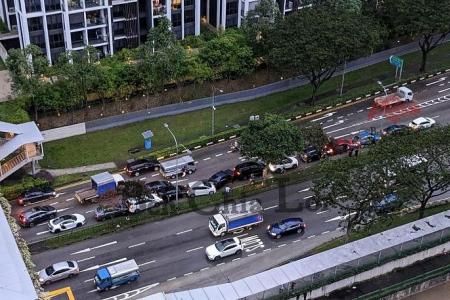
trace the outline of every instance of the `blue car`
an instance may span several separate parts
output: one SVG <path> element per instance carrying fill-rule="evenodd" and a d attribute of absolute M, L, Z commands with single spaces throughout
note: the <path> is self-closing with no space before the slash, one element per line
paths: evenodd
<path fill-rule="evenodd" d="M 306 225 L 301 218 L 289 218 L 283 220 L 279 222 L 268 226 L 267 231 L 270 237 L 277 238 L 277 239 L 281 238 L 281 236 L 292 233 L 296 233 L 303 234 L 305 230 L 306 226 Z"/>
<path fill-rule="evenodd" d="M 374 207 L 376 212 L 379 214 L 386 213 L 390 212 L 402 206 L 402 202 L 401 202 L 397 193 L 393 192 L 385 196 L 380 202 L 376 203 Z"/>
<path fill-rule="evenodd" d="M 353 139 L 354 141 L 358 141 L 361 145 L 370 145 L 375 143 L 381 140 L 381 135 L 375 132 L 366 130 L 362 130 L 364 131 L 360 131 Z"/>

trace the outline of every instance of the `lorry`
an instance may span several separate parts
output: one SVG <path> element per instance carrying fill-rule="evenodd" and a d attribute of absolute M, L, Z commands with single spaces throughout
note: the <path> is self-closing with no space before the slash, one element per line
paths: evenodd
<path fill-rule="evenodd" d="M 106 267 L 102 267 L 97 270 L 94 279 L 97 291 L 105 291 L 118 286 L 136 281 L 140 275 L 139 271 L 139 267 L 134 259 L 132 259 L 117 264 Z"/>
<path fill-rule="evenodd" d="M 379 107 L 382 108 L 388 108 L 394 105 L 395 105 L 406 102 L 411 102 L 413 99 L 413 93 L 409 88 L 405 87 L 399 87 L 395 93 L 388 94 L 384 96 L 376 97 L 374 100 L 374 104 Z"/>
<path fill-rule="evenodd" d="M 190 155 L 186 155 L 181 157 L 167 161 L 162 162 L 160 165 L 160 173 L 164 178 L 168 178 L 175 179 L 177 174 L 179 175 L 186 174 L 191 174 L 195 172 L 196 168 L 194 159 Z"/>
<path fill-rule="evenodd" d="M 110 197 L 116 194 L 118 186 L 125 183 L 124 178 L 119 174 L 111 174 L 108 172 L 104 172 L 91 176 L 91 187 L 86 189 L 80 190 L 75 192 L 75 198 L 82 204 L 86 202 L 96 202 L 100 199 Z"/>
<path fill-rule="evenodd" d="M 263 209 L 260 203 L 256 200 L 252 200 L 244 203 L 226 205 L 219 207 L 219 213 L 214 215 L 209 218 L 209 228 L 213 235 L 217 237 L 220 236 L 224 236 L 225 234 L 243 230 L 246 228 L 250 229 L 250 228 L 263 222 Z"/>

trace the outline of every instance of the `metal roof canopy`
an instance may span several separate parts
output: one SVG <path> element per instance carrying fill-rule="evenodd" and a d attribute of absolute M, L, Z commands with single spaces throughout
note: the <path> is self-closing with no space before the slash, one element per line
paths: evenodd
<path fill-rule="evenodd" d="M 2 160 L 12 153 L 18 149 L 23 145 L 31 143 L 39 142 L 43 142 L 44 138 L 35 123 L 36 122 L 30 122 L 19 124 L 12 124 L 0 121 L 0 132 L 9 133 L 14 133 L 15 136 L 0 146 L 0 160 Z"/>
<path fill-rule="evenodd" d="M 222 299 L 214 297 L 212 291 L 215 290 L 218 292 L 233 289 L 233 291 L 226 295 L 226 300 L 239 299 L 259 294 L 285 284 L 307 278 L 312 275 L 356 260 L 360 258 L 371 256 L 381 251 L 395 247 L 407 242 L 411 242 L 422 238 L 428 235 L 450 228 L 450 210 L 419 220 L 343 245 L 266 271 L 229 283 L 192 290 L 191 292 L 195 291 L 195 295 L 201 294 L 200 289 L 205 292 L 209 300 Z M 183 298 L 181 292 L 167 294 L 166 299 L 179 299 L 188 300 L 191 298 Z M 159 297 L 164 294 L 159 293 L 145 298 L 146 300 L 161 299 Z"/>
<path fill-rule="evenodd" d="M 114 181 L 114 179 L 113 175 L 108 172 L 101 172 L 103 173 L 96 174 L 92 176 L 91 175 L 91 180 L 92 180 L 98 184 L 102 184 L 102 183 Z"/>

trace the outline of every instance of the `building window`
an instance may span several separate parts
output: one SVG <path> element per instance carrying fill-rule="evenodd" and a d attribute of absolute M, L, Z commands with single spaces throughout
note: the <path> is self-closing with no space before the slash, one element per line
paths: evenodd
<path fill-rule="evenodd" d="M 172 20 L 171 18 L 172 24 L 173 27 L 181 26 L 182 19 L 181 18 L 181 13 L 174 13 L 176 14 L 172 14 Z"/>
<path fill-rule="evenodd" d="M 238 3 L 236 2 L 228 2 L 226 5 L 226 9 L 227 15 L 237 14 L 238 12 Z"/>
<path fill-rule="evenodd" d="M 194 0 L 185 0 L 184 3 L 185 7 L 188 6 L 194 5 Z"/>
<path fill-rule="evenodd" d="M 189 10 L 185 11 L 185 23 L 189 23 L 194 22 L 194 10 Z"/>
<path fill-rule="evenodd" d="M 36 17 L 34 18 L 29 18 L 28 21 L 28 27 L 30 32 L 32 31 L 36 31 L 44 29 L 43 28 L 42 18 L 40 17 Z"/>
<path fill-rule="evenodd" d="M 49 40 L 51 49 L 52 48 L 57 48 L 64 47 L 64 38 L 62 33 L 59 34 L 49 35 Z"/>
<path fill-rule="evenodd" d="M 60 29 L 62 28 L 62 22 L 61 15 L 57 14 L 53 15 L 48 15 L 47 18 L 47 25 L 49 30 Z"/>

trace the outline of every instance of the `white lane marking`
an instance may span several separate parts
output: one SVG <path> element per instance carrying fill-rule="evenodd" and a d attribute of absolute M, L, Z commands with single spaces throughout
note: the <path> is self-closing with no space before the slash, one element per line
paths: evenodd
<path fill-rule="evenodd" d="M 202 246 L 200 247 L 195 248 L 188 250 L 186 250 L 186 253 L 192 252 L 198 250 L 203 249 L 201 248 L 205 248 Z"/>
<path fill-rule="evenodd" d="M 153 261 L 146 262 L 138 265 L 139 267 L 143 267 L 142 266 L 150 264 L 155 263 L 155 260 L 151 260 Z"/>
<path fill-rule="evenodd" d="M 95 211 L 93 210 L 89 210 L 84 213 L 88 214 L 86 213 L 91 213 Z"/>
<path fill-rule="evenodd" d="M 88 279 L 84 281 L 85 283 L 90 282 L 94 282 L 94 279 Z"/>
<path fill-rule="evenodd" d="M 224 262 L 222 263 L 220 263 L 216 265 L 217 267 L 225 264 Z"/>
<path fill-rule="evenodd" d="M 358 110 L 357 113 L 360 113 L 365 111 L 362 109 L 360 110 Z"/>
<path fill-rule="evenodd" d="M 127 258 L 123 258 L 119 259 L 115 261 L 110 262 L 100 265 L 96 265 L 80 271 L 80 272 L 84 272 L 88 271 L 95 270 L 101 267 L 110 265 L 122 262 L 127 260 Z"/>
<path fill-rule="evenodd" d="M 62 195 L 66 194 L 66 192 L 60 192 L 62 193 L 57 193 L 55 196 L 55 198 L 57 198 Z"/>
<path fill-rule="evenodd" d="M 71 208 L 72 207 L 67 207 L 69 208 L 64 208 L 57 210 L 58 213 L 62 212 Z"/>
<path fill-rule="evenodd" d="M 232 153 L 233 151 L 232 150 L 228 150 L 227 153 Z"/>
<path fill-rule="evenodd" d="M 47 223 L 39 223 L 41 224 L 37 224 L 36 226 L 40 226 L 47 225 Z"/>
<path fill-rule="evenodd" d="M 46 231 L 44 231 L 36 233 L 37 236 L 47 233 L 51 232 L 48 230 Z"/>
<path fill-rule="evenodd" d="M 348 113 L 347 116 L 351 116 L 355 113 Z"/>
<path fill-rule="evenodd" d="M 219 157 L 223 155 L 223 153 L 220 153 L 215 155 L 217 157 Z"/>
<path fill-rule="evenodd" d="M 341 116 L 337 117 L 337 119 L 341 119 L 345 117 L 344 116 Z"/>
<path fill-rule="evenodd" d="M 278 249 L 279 248 L 286 246 L 286 244 L 280 244 L 282 245 L 278 245 Z"/>
<path fill-rule="evenodd" d="M 70 254 L 73 255 L 74 255 L 82 253 L 90 252 L 92 250 L 108 246 L 112 245 L 117 244 L 117 241 L 112 241 L 114 242 L 111 242 L 97 246 L 91 248 L 87 248 L 73 253 Z"/>
<path fill-rule="evenodd" d="M 311 122 L 314 122 L 328 118 L 334 115 L 337 112 L 331 112 L 329 113 L 328 113 L 321 117 L 311 120 Z"/>
<path fill-rule="evenodd" d="M 55 202 L 48 205 L 50 205 L 50 206 L 58 204 L 60 202 Z"/>
<path fill-rule="evenodd" d="M 440 115 L 438 115 L 431 117 L 431 118 L 435 119 L 440 117 Z"/>
<path fill-rule="evenodd" d="M 334 221 L 343 220 L 347 219 L 348 217 L 353 215 L 357 213 L 356 212 L 352 212 L 352 213 L 342 216 L 338 216 L 331 219 L 324 221 L 326 222 L 330 222 Z"/>
<path fill-rule="evenodd" d="M 145 286 L 129 291 L 104 299 L 102 300 L 116 300 L 121 299 L 123 300 L 133 298 L 137 295 L 141 294 L 159 285 L 160 283 L 158 282 L 156 283 L 155 283 Z"/>
<path fill-rule="evenodd" d="M 167 281 L 171 281 L 176 279 L 178 277 L 174 277 L 167 279 Z"/>
<path fill-rule="evenodd" d="M 339 121 L 335 123 L 330 125 L 324 126 L 321 128 L 325 129 L 340 125 L 340 124 L 344 123 L 344 120 L 339 120 Z"/>
<path fill-rule="evenodd" d="M 146 244 L 146 242 L 142 242 L 140 243 L 128 246 L 128 248 L 132 248 L 144 245 Z"/>
<path fill-rule="evenodd" d="M 316 213 L 317 215 L 322 214 L 327 212 L 329 210 L 324 210 L 326 211 L 321 211 Z"/>
<path fill-rule="evenodd" d="M 200 269 L 200 271 L 204 271 L 209 269 L 209 267 L 205 267 L 205 268 Z"/>
<path fill-rule="evenodd" d="M 302 199 L 309 199 L 315 197 L 311 195 L 312 196 L 307 196 Z"/>
<path fill-rule="evenodd" d="M 366 110 L 368 110 L 372 109 L 372 107 L 367 107 Z"/>
<path fill-rule="evenodd" d="M 270 248 L 263 250 L 263 252 L 266 252 L 271 250 L 271 248 Z"/>
<path fill-rule="evenodd" d="M 88 294 L 91 293 L 98 291 L 95 289 L 93 290 L 91 290 L 87 292 Z"/>
<path fill-rule="evenodd" d="M 242 156 L 237 159 L 244 159 L 246 158 Z"/>
<path fill-rule="evenodd" d="M 440 82 L 445 81 L 446 77 L 443 77 L 441 78 L 436 81 L 429 83 L 426 84 L 426 86 L 430 86 Z"/>
<path fill-rule="evenodd" d="M 155 177 L 160 175 L 157 173 L 155 174 L 150 175 L 153 177 Z"/>
<path fill-rule="evenodd" d="M 207 158 L 202 159 L 205 161 L 212 159 L 211 158 L 211 157 L 207 157 Z"/>
<path fill-rule="evenodd" d="M 252 253 L 246 256 L 248 256 L 249 257 L 255 255 L 256 255 L 256 253 Z"/>
<path fill-rule="evenodd" d="M 239 258 L 234 258 L 236 259 L 232 259 L 232 261 L 236 261 L 241 259 Z"/>
<path fill-rule="evenodd" d="M 317 235 L 312 235 L 307 237 L 308 239 L 311 238 L 315 237 Z"/>
<path fill-rule="evenodd" d="M 179 235 L 193 231 L 193 229 L 189 229 L 181 232 L 176 233 L 176 235 Z"/>
<path fill-rule="evenodd" d="M 297 191 L 299 192 L 297 193 L 305 192 L 310 190 L 310 188 L 306 188 L 302 190 Z"/>
<path fill-rule="evenodd" d="M 274 205 L 274 206 L 267 207 L 262 210 L 267 210 L 272 209 L 278 207 L 278 205 Z"/>
<path fill-rule="evenodd" d="M 144 181 L 148 178 L 145 177 L 143 177 L 138 180 Z"/>
<path fill-rule="evenodd" d="M 69 198 L 64 201 L 68 202 L 74 200 L 73 196 L 72 198 Z"/>
<path fill-rule="evenodd" d="M 301 239 L 297 239 L 299 240 L 294 240 L 293 243 L 296 243 L 301 241 Z"/>
<path fill-rule="evenodd" d="M 247 234 L 249 233 L 245 233 L 237 236 L 235 236 L 239 238 L 242 237 L 249 235 Z"/>
<path fill-rule="evenodd" d="M 322 234 L 326 234 L 330 232 L 331 231 L 326 231 L 322 232 Z"/>
<path fill-rule="evenodd" d="M 178 182 L 181 182 L 186 181 L 189 179 L 179 179 Z M 174 184 L 178 181 L 171 181 L 172 184 Z"/>
<path fill-rule="evenodd" d="M 78 260 L 77 259 L 77 263 L 83 262 L 89 260 L 96 258 L 94 257 L 96 256 L 92 256 L 90 257 Z"/>
<path fill-rule="evenodd" d="M 444 86 L 446 84 L 444 83 L 440 84 L 438 85 L 440 86 Z"/>

